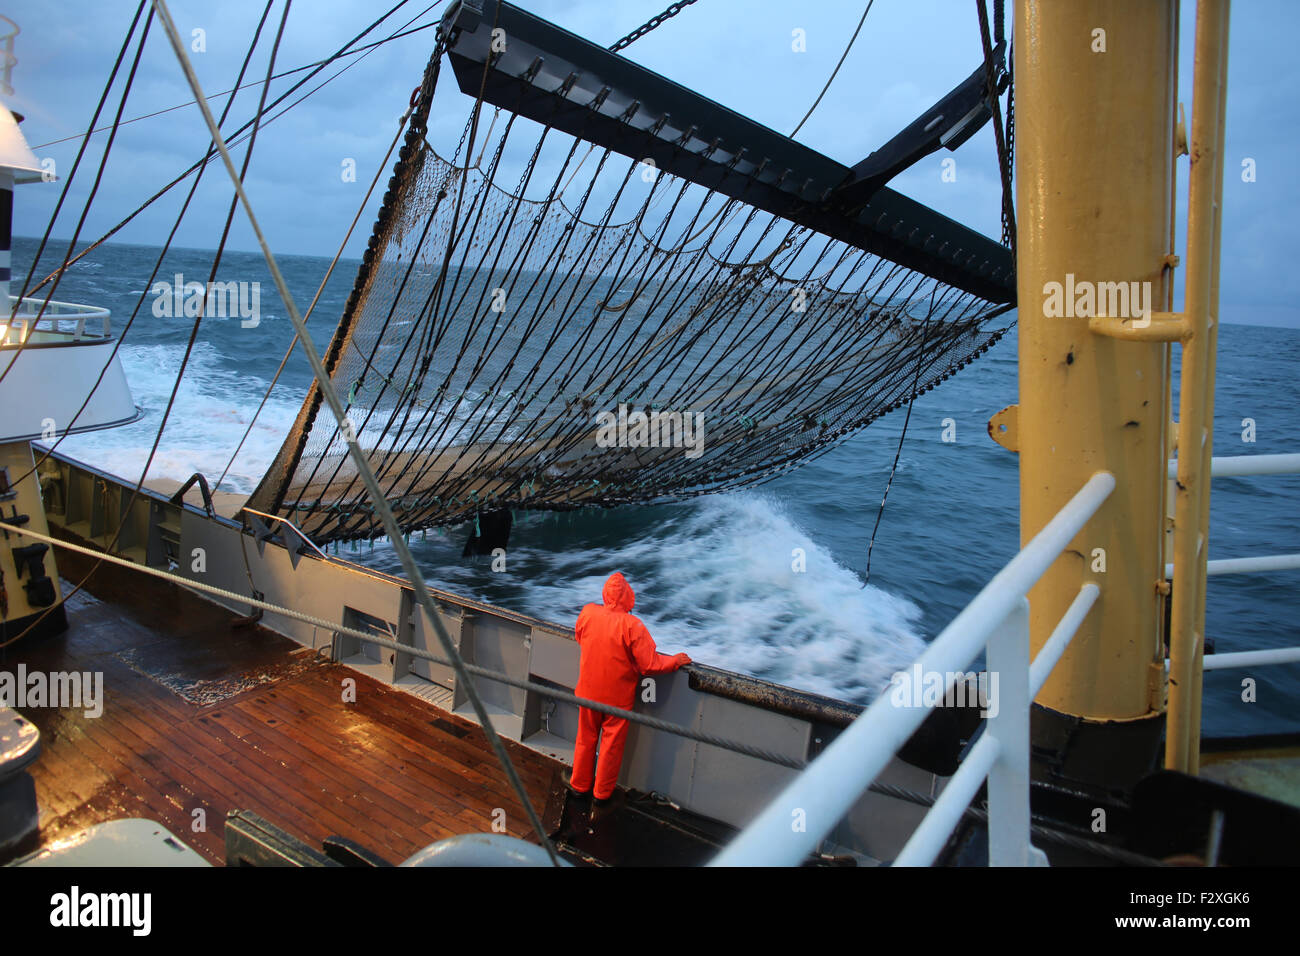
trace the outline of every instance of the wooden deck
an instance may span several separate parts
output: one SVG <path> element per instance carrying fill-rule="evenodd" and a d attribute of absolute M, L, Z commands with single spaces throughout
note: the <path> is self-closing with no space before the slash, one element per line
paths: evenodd
<path fill-rule="evenodd" d="M 344 667 L 324 661 L 291 641 L 257 627 L 233 627 L 234 616 L 174 586 L 106 565 L 96 573 L 89 588 L 68 599 L 69 632 L 55 639 L 0 651 L 0 669 L 103 672 L 103 716 L 89 718 L 79 709 L 20 708 L 41 730 L 43 753 L 31 770 L 40 806 L 41 842 L 45 845 L 101 821 L 140 816 L 160 822 L 213 863 L 224 863 L 224 818 L 229 810 L 250 809 L 316 847 L 329 834 L 350 838 L 395 863 L 447 835 L 491 831 L 494 809 L 504 809 L 508 833 L 532 839 L 527 819 L 477 726 Z M 558 763 L 509 741 L 507 747 L 540 815 Z M 63 553 L 58 556 L 67 594 L 89 567 L 89 560 Z M 356 680 L 356 703 L 343 703 L 343 679 Z M 200 809 L 207 828 L 196 829 Z"/>

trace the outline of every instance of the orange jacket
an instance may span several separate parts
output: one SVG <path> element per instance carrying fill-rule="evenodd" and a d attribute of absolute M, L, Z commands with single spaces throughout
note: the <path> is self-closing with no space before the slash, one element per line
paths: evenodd
<path fill-rule="evenodd" d="M 685 655 L 671 656 L 658 653 L 655 643 L 644 624 L 630 612 L 636 597 L 621 573 L 615 572 L 607 580 L 603 588 L 603 606 L 592 603 L 585 606 L 579 616 L 575 629 L 581 656 L 577 695 L 615 706 L 631 709 L 635 701 L 640 676 L 674 671 L 687 662 Z"/>

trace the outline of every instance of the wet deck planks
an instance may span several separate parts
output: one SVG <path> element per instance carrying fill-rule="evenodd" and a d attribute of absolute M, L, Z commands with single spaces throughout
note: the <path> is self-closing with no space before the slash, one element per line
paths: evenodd
<path fill-rule="evenodd" d="M 93 718 L 76 709 L 20 708 L 41 730 L 43 754 L 32 768 L 41 810 L 42 843 L 50 843 L 101 821 L 137 815 L 159 821 L 215 864 L 224 862 L 224 820 L 228 810 L 250 809 L 315 846 L 332 834 L 352 839 L 396 863 L 434 840 L 461 833 L 490 831 L 499 808 L 509 833 L 530 838 L 526 817 L 476 725 L 351 670 L 313 657 L 312 652 L 260 628 L 231 628 L 234 616 L 178 588 L 103 565 L 88 588 L 68 599 L 69 632 L 57 638 L 0 652 L 0 670 L 85 671 L 104 673 L 103 715 Z M 509 741 L 506 746 L 540 814 L 552 776 L 561 764 Z M 246 688 L 211 704 L 186 691 L 196 680 L 217 682 L 241 677 Z M 66 577 L 77 582 L 90 566 L 63 553 L 59 562 Z M 356 703 L 343 702 L 343 679 L 356 680 Z"/>

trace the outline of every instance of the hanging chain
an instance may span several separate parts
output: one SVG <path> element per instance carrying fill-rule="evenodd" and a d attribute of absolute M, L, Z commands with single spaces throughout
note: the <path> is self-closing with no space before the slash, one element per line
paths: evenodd
<path fill-rule="evenodd" d="M 988 11 L 986 7 L 986 0 L 976 0 L 976 4 L 987 76 L 986 94 L 990 111 L 997 152 L 1002 189 L 1002 243 L 1011 249 L 1014 262 L 1016 251 L 1016 235 L 1012 181 L 1013 172 L 1011 155 L 1006 141 L 999 102 L 1001 84 L 1010 85 L 1010 70 L 999 75 L 998 65 L 994 63 L 992 58 L 995 47 L 994 39 L 990 35 Z M 994 0 L 996 35 L 1003 34 L 1004 27 L 1001 13 L 1005 0 Z"/>
<path fill-rule="evenodd" d="M 1014 61 L 1012 52 L 1009 56 L 1006 117 L 1005 116 L 1005 157 L 1001 163 L 1007 171 L 1014 170 L 1014 136 L 1015 132 L 1014 119 Z M 1002 223 L 1003 229 L 1002 244 L 1010 248 L 1013 244 L 1015 227 L 1012 204 L 1004 203 L 1002 214 Z"/>
<path fill-rule="evenodd" d="M 698 0 L 677 0 L 660 13 L 624 37 L 608 48 L 609 52 L 619 52 L 679 13 L 687 6 L 694 4 Z"/>

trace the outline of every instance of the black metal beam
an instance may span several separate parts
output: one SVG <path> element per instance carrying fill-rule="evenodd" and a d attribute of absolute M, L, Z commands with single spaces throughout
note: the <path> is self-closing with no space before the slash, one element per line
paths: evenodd
<path fill-rule="evenodd" d="M 880 188 L 865 205 L 853 210 L 835 190 L 851 178 L 851 169 L 826 156 L 586 40 L 500 0 L 458 0 L 443 18 L 449 58 L 462 92 L 509 110 L 634 159 L 652 160 L 658 168 L 790 220 L 999 304 L 1013 301 L 1015 293 L 1011 252 L 1000 244 L 888 188 Z"/>
<path fill-rule="evenodd" d="M 967 79 L 885 144 L 852 169 L 849 180 L 838 188 L 833 196 L 850 210 L 868 201 L 895 176 L 942 146 L 954 151 L 983 126 L 992 116 L 987 95 L 987 67 L 982 63 Z M 993 54 L 993 61 L 999 65 L 999 76 L 1006 77 L 1000 66 L 1005 54 L 1003 45 L 998 45 Z"/>

